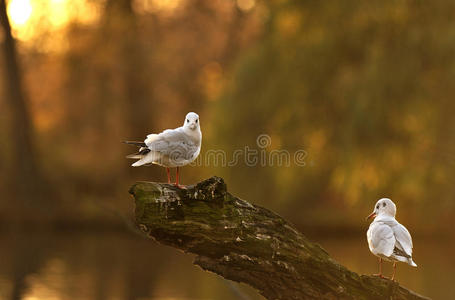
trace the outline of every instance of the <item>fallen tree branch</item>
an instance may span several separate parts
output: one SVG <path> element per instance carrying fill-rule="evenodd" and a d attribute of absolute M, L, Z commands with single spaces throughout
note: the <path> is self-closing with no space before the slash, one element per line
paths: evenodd
<path fill-rule="evenodd" d="M 428 299 L 413 292 L 390 280 L 358 274 L 349 270 L 332 259 L 326 251 L 317 244 L 311 242 L 284 219 L 267 209 L 251 204 L 228 193 L 224 181 L 218 177 L 213 177 L 186 189 L 181 189 L 169 184 L 142 182 L 131 186 L 130 193 L 134 196 L 136 205 L 135 213 L 137 226 L 150 237 L 159 242 L 197 255 L 194 262 L 205 270 L 211 271 L 227 279 L 248 284 L 256 289 L 268 299 Z"/>

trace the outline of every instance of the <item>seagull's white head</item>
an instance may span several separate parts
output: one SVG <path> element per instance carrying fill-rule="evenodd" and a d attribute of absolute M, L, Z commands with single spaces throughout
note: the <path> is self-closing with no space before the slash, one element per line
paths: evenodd
<path fill-rule="evenodd" d="M 383 215 L 388 216 L 395 217 L 396 213 L 396 205 L 388 198 L 383 198 L 381 199 L 376 202 L 373 212 L 366 218 L 368 219 L 373 218 L 377 216 Z"/>
<path fill-rule="evenodd" d="M 198 129 L 200 127 L 199 120 L 199 115 L 193 112 L 190 112 L 186 115 L 183 127 L 186 128 L 190 128 L 188 129 L 194 130 Z"/>

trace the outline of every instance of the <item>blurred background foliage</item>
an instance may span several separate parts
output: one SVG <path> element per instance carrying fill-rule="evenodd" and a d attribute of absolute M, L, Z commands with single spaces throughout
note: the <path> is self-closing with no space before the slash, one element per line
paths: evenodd
<path fill-rule="evenodd" d="M 424 225 L 420 230 L 434 230 L 431 225 L 440 225 L 447 228 L 455 209 L 455 129 L 453 93 L 454 49 L 452 26 L 452 3 L 441 1 L 430 6 L 420 1 L 371 2 L 360 4 L 350 1 L 278 1 L 271 5 L 263 36 L 238 59 L 222 95 L 214 106 L 215 127 L 218 133 L 213 135 L 223 148 L 231 148 L 233 139 L 238 146 L 249 143 L 260 133 L 270 133 L 275 148 L 288 149 L 305 149 L 308 153 L 306 167 L 252 169 L 244 168 L 244 179 L 234 167 L 223 171 L 232 182 L 246 182 L 237 186 L 251 199 L 260 199 L 291 215 L 297 213 L 312 218 L 315 209 L 346 224 L 346 215 L 352 214 L 353 226 L 358 223 L 358 212 L 367 211 L 373 202 L 383 196 L 391 197 L 401 208 L 398 215 L 415 226 Z M 259 178 L 266 188 L 250 190 L 247 178 Z M 422 219 L 432 219 L 431 224 L 418 222 Z M 312 222 L 324 219 L 318 213 Z M 336 214 L 328 212 L 327 208 L 339 210 Z M 228 117 L 217 118 L 221 113 Z"/>
<path fill-rule="evenodd" d="M 398 204 L 398 218 L 417 236 L 454 236 L 451 222 L 455 214 L 455 103 L 452 98 L 455 92 L 455 2 L 446 0 L 428 2 L 411 0 L 359 2 L 355 1 L 225 0 L 1 0 L 7 9 L 17 57 L 18 77 L 10 77 L 11 63 L 9 55 L 2 55 L 0 61 L 0 140 L 0 219 L 3 227 L 22 227 L 29 222 L 58 228 L 121 229 L 133 206 L 127 190 L 137 180 L 165 181 L 165 171 L 158 167 L 132 169 L 124 156 L 133 150 L 120 142 L 126 139 L 142 140 L 146 134 L 180 126 L 186 113 L 193 110 L 200 115 L 203 134 L 202 158 L 211 150 L 226 150 L 228 161 L 236 150 L 247 146 L 257 150 L 256 138 L 262 133 L 271 136 L 271 145 L 264 150 L 306 151 L 305 166 L 247 166 L 243 161 L 230 167 L 201 162 L 196 166 L 183 168 L 183 184 L 191 184 L 213 175 L 223 176 L 233 194 L 274 210 L 306 232 L 323 232 L 328 235 L 346 233 L 363 234 L 367 225 L 363 220 L 379 197 L 390 197 Z M 8 29 L 4 25 L 0 32 L 2 53 L 8 44 Z"/>

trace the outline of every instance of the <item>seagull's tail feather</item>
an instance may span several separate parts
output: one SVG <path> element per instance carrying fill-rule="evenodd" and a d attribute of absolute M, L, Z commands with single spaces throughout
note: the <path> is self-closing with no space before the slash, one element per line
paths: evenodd
<path fill-rule="evenodd" d="M 147 166 L 153 164 L 153 160 L 152 162 L 149 158 L 145 157 L 142 157 L 142 158 L 131 165 L 131 166 L 136 167 L 143 166 Z"/>
<path fill-rule="evenodd" d="M 141 159 L 147 154 L 151 151 L 151 150 L 145 147 L 141 147 L 138 152 L 131 154 L 126 156 L 126 158 L 131 159 Z"/>
<path fill-rule="evenodd" d="M 143 156 L 138 153 L 134 153 L 134 154 L 127 155 L 126 158 L 131 159 L 141 159 Z"/>
<path fill-rule="evenodd" d="M 146 144 L 144 142 L 136 141 L 124 141 L 125 144 L 136 145 L 134 146 L 142 147 L 146 147 Z"/>
<path fill-rule="evenodd" d="M 413 258 L 409 258 L 408 263 L 410 265 L 414 267 L 417 267 L 417 264 L 411 259 Z"/>
<path fill-rule="evenodd" d="M 137 167 L 141 166 L 145 163 L 140 162 L 142 161 L 141 160 L 137 161 L 130 166 Z"/>
<path fill-rule="evenodd" d="M 141 147 L 141 150 L 137 153 L 131 155 L 132 157 L 130 158 L 136 158 L 140 159 L 131 165 L 135 167 L 153 164 L 157 162 L 160 158 L 160 154 L 151 150 L 147 148 L 142 149 Z"/>

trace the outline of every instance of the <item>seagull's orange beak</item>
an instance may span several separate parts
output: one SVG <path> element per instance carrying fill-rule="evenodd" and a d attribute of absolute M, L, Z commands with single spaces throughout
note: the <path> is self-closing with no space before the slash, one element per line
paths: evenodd
<path fill-rule="evenodd" d="M 373 212 L 365 218 L 367 219 L 365 220 L 368 220 L 372 218 L 376 217 L 376 213 L 374 212 Z"/>

